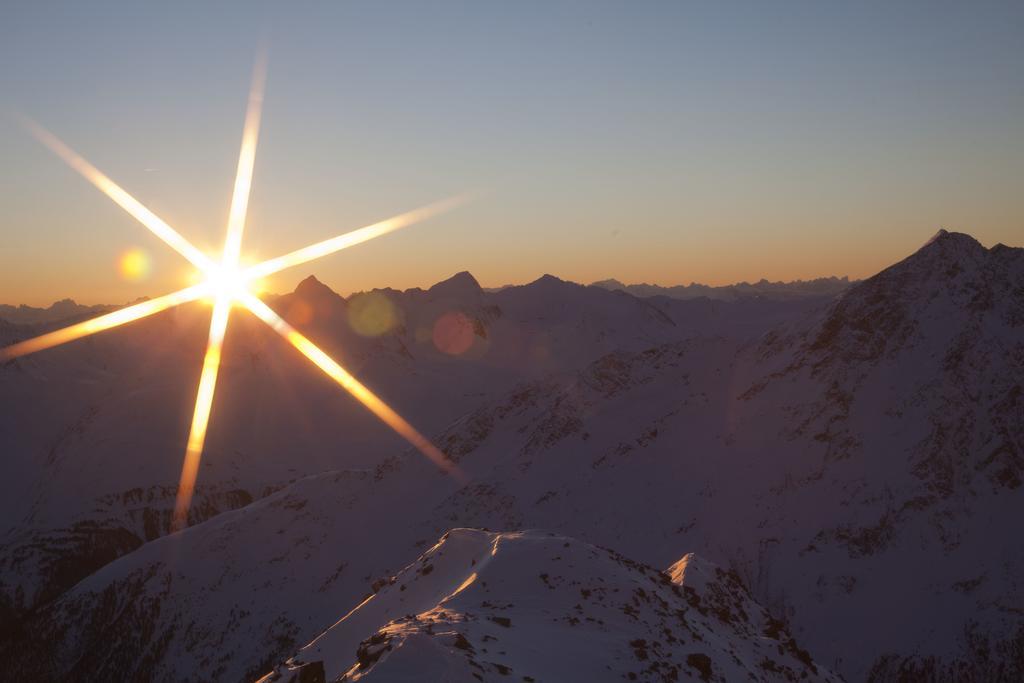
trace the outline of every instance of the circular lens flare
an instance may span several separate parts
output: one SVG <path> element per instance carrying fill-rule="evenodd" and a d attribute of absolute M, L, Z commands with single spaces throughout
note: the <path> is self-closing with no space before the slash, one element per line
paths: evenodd
<path fill-rule="evenodd" d="M 118 270 L 122 278 L 129 281 L 140 281 L 148 277 L 151 269 L 151 263 L 148 254 L 140 248 L 132 248 L 122 253 L 118 260 Z"/>
<path fill-rule="evenodd" d="M 349 323 L 353 330 L 364 337 L 377 337 L 390 331 L 399 323 L 398 314 L 394 305 L 385 295 L 378 292 L 360 293 L 349 300 Z"/>
<path fill-rule="evenodd" d="M 432 339 L 436 348 L 446 354 L 458 356 L 468 351 L 473 344 L 474 338 L 474 332 L 472 323 L 462 312 L 448 312 L 439 317 L 433 326 Z"/>

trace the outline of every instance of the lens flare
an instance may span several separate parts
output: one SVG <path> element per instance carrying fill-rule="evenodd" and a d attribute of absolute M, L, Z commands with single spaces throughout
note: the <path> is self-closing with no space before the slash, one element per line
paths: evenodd
<path fill-rule="evenodd" d="M 349 298 L 348 315 L 349 325 L 355 332 L 365 337 L 377 337 L 395 328 L 399 321 L 398 311 L 395 306 L 387 296 L 379 292 L 369 292 L 355 295 Z"/>
<path fill-rule="evenodd" d="M 235 291 L 243 283 L 236 269 L 239 259 L 250 194 L 263 98 L 265 71 L 265 61 L 260 57 L 254 71 L 232 197 L 221 267 L 211 275 L 216 287 L 216 299 L 212 314 L 207 348 L 196 399 L 194 414 L 186 449 L 172 523 L 174 528 L 185 528 L 201 459 L 218 376 L 223 343 Z"/>
<path fill-rule="evenodd" d="M 430 218 L 466 202 L 469 196 L 460 195 L 387 219 L 243 269 L 239 265 L 242 241 L 252 183 L 265 80 L 265 59 L 260 57 L 254 70 L 225 239 L 220 264 L 204 254 L 164 221 L 48 131 L 27 118 L 24 123 L 31 133 L 106 195 L 201 271 L 203 279 L 199 284 L 0 349 L 0 361 L 7 361 L 135 321 L 182 304 L 211 296 L 213 303 L 210 328 L 172 521 L 173 530 L 186 526 L 209 424 L 228 322 L 233 305 L 239 302 L 288 341 L 320 369 L 445 472 L 464 482 L 466 478 L 459 468 L 398 413 L 252 293 L 263 278 L 284 269 L 307 262 Z M 352 325 L 370 335 L 383 333 L 397 322 L 393 308 L 367 307 L 362 320 Z M 126 279 L 138 279 L 148 273 L 148 255 L 137 249 L 122 254 L 119 270 Z"/>
<path fill-rule="evenodd" d="M 141 249 L 135 248 L 128 250 L 121 254 L 118 260 L 118 271 L 122 278 L 129 281 L 139 281 L 145 279 L 149 274 L 151 267 L 150 259 L 147 253 Z"/>
<path fill-rule="evenodd" d="M 205 441 L 218 375 L 224 338 L 231 306 L 231 300 L 227 295 L 223 295 L 218 298 L 213 310 L 208 344 L 202 368 L 195 406 L 186 449 L 172 521 L 172 531 L 187 527 L 188 515 Z"/>
<path fill-rule="evenodd" d="M 314 260 L 425 220 L 451 210 L 468 201 L 470 195 L 458 195 L 393 217 L 303 248 L 273 259 L 268 260 L 247 269 L 244 274 L 247 279 L 265 277 L 286 269 Z"/>
<path fill-rule="evenodd" d="M 229 214 L 226 240 L 223 252 L 222 261 L 224 269 L 233 269 L 239 261 L 242 239 L 247 215 L 263 101 L 266 70 L 265 58 L 262 54 L 257 61 L 252 80 L 239 158 Z"/>
<path fill-rule="evenodd" d="M 194 265 L 201 270 L 207 270 L 213 262 L 175 230 L 108 177 L 47 130 L 33 121 L 24 118 L 24 123 L 30 133 L 144 226 Z"/>
<path fill-rule="evenodd" d="M 456 465 L 408 422 L 327 354 L 282 318 L 262 301 L 250 294 L 243 294 L 240 298 L 242 304 L 291 344 L 373 413 L 441 469 L 464 482 L 465 476 Z"/>
<path fill-rule="evenodd" d="M 463 354 L 471 348 L 474 342 L 474 330 L 472 322 L 462 312 L 449 312 L 440 316 L 434 324 L 431 336 L 435 347 L 444 353 L 457 356 Z"/>

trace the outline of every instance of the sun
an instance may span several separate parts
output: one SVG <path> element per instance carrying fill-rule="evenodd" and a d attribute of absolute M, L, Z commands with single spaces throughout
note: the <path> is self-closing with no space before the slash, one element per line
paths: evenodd
<path fill-rule="evenodd" d="M 239 300 L 245 292 L 255 291 L 251 283 L 251 279 L 245 272 L 237 267 L 229 267 L 222 265 L 217 265 L 203 273 L 203 284 L 210 293 L 206 300 L 213 302 L 223 297 L 233 302 Z"/>
<path fill-rule="evenodd" d="M 202 252 L 158 216 L 42 126 L 28 119 L 23 122 L 31 133 L 73 168 L 175 251 L 195 266 L 202 275 L 198 284 L 0 349 L 0 363 L 119 326 L 201 298 L 212 303 L 210 328 L 174 510 L 172 531 L 186 526 L 207 432 L 228 323 L 233 309 L 242 307 L 264 322 L 402 437 L 444 471 L 464 480 L 458 467 L 385 402 L 260 299 L 255 291 L 260 280 L 277 272 L 359 244 L 432 217 L 466 201 L 466 195 L 449 198 L 254 265 L 241 267 L 240 258 L 256 156 L 267 62 L 262 56 L 254 69 L 223 249 L 216 259 Z"/>
<path fill-rule="evenodd" d="M 205 284 L 209 289 L 213 300 L 224 297 L 235 300 L 239 293 L 247 289 L 247 281 L 243 273 L 236 268 L 228 268 L 221 267 L 211 269 L 205 273 Z"/>

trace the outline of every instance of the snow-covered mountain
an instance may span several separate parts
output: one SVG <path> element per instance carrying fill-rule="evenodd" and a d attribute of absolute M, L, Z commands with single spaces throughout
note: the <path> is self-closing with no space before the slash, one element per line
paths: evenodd
<path fill-rule="evenodd" d="M 966 235 L 941 233 L 917 253 L 832 300 L 791 302 L 646 299 L 548 279 L 491 294 L 462 275 L 432 290 L 382 291 L 402 321 L 391 334 L 367 339 L 346 331 L 341 308 L 355 308 L 355 297 L 339 301 L 318 289 L 331 306 L 304 323 L 312 336 L 343 356 L 454 458 L 470 480 L 459 484 L 377 427 L 257 327 L 237 326 L 219 410 L 202 485 L 245 492 L 251 498 L 211 504 L 206 521 L 173 536 L 142 536 L 130 524 L 135 499 L 100 508 L 98 492 L 149 480 L 173 489 L 180 458 L 172 438 L 188 418 L 163 415 L 122 432 L 126 415 L 147 415 L 171 394 L 186 413 L 195 378 L 181 381 L 182 367 L 197 367 L 202 339 L 186 354 L 181 341 L 203 324 L 184 312 L 0 368 L 5 414 L 2 428 L 20 447 L 11 474 L 35 482 L 27 521 L 16 518 L 1 554 L 6 594 L 28 596 L 37 577 L 31 558 L 64 556 L 58 530 L 109 519 L 136 536 L 135 544 L 51 584 L 53 593 L 15 604 L 0 657 L 23 676 L 52 679 L 246 680 L 264 674 L 360 604 L 376 582 L 382 596 L 406 592 L 389 578 L 451 528 L 546 529 L 664 568 L 693 551 L 735 577 L 824 667 L 852 680 L 1015 680 L 1024 670 L 1024 552 L 1013 526 L 1024 510 L 1024 250 L 1000 246 L 988 250 Z M 393 651 L 356 675 L 398 676 L 407 661 L 472 666 L 445 641 L 392 614 L 380 622 L 335 627 L 358 643 L 382 631 Z M 38 463 L 48 424 L 32 408 L 49 399 L 62 421 L 89 404 L 99 412 L 60 440 L 53 462 Z M 430 325 L 455 310 L 473 337 L 458 356 L 438 349 Z M 437 623 L 447 632 L 460 628 L 482 585 L 461 592 Z M 513 602 L 521 599 L 517 561 L 494 564 Z M 310 292 L 299 291 L 273 302 L 285 315 L 307 315 L 293 306 Z M 56 398 L 50 382 L 84 381 L 80 389 Z M 517 640 L 513 650 L 518 672 L 530 643 Z M 464 578 L 450 590 L 412 615 L 432 611 Z M 124 450 L 153 443 L 159 455 Z M 604 576 L 604 560 L 584 571 Z"/>
<path fill-rule="evenodd" d="M 206 332 L 208 310 L 198 305 L 168 312 L 117 330 L 0 366 L 0 431 L 5 447 L 3 474 L 12 491 L 0 504 L 6 526 L 0 529 L 0 623 L 10 623 L 38 604 L 45 603 L 108 562 L 167 532 Z M 471 274 L 461 273 L 427 290 L 379 290 L 344 299 L 311 277 L 271 304 L 351 369 L 422 430 L 436 433 L 490 395 L 500 395 L 521 380 L 583 365 L 616 348 L 640 349 L 704 329 L 729 329 L 736 334 L 753 334 L 789 314 L 790 307 L 702 305 L 699 301 L 665 308 L 629 296 L 548 278 L 495 294 L 483 292 Z M 333 469 L 373 466 L 403 442 L 260 324 L 239 313 L 231 328 L 192 518 L 195 523 L 246 504 L 302 476 Z M 54 321 L 37 326 L 0 326 L 0 343 L 7 344 L 58 327 L 67 321 Z M 356 315 L 366 301 L 391 316 L 388 327 L 367 332 Z"/>
<path fill-rule="evenodd" d="M 605 549 L 552 533 L 532 532 L 498 533 L 456 528 L 298 653 L 262 680 L 294 683 L 320 675 L 331 681 L 463 681 L 498 680 L 505 675 L 526 681 L 650 680 L 655 681 L 704 680 L 826 681 L 839 680 L 812 660 L 780 623 L 753 601 L 737 577 L 690 553 L 662 573 Z"/>

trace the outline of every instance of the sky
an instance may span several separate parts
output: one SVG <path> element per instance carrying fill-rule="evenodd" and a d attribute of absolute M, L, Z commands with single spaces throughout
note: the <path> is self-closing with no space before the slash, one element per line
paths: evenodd
<path fill-rule="evenodd" d="M 445 197 L 471 191 L 474 201 L 443 216 L 275 276 L 268 287 L 285 292 L 311 273 L 341 293 L 379 287 L 423 287 L 467 269 L 485 286 L 527 282 L 547 273 L 584 283 L 606 278 L 666 285 L 869 275 L 913 252 L 941 227 L 971 233 L 984 244 L 1024 245 L 1024 3 L 869 2 L 717 3 L 657 2 L 468 2 L 3 3 L 0 13 L 0 302 L 43 305 L 69 296 L 83 303 L 118 303 L 179 289 L 190 277 L 188 265 L 29 135 L 18 117 L 28 117 L 48 128 L 199 246 L 216 253 L 223 240 L 251 73 L 261 43 L 268 54 L 266 98 L 243 255 L 249 260 L 270 257 Z M 127 252 L 138 266 L 128 278 L 119 264 Z"/>

